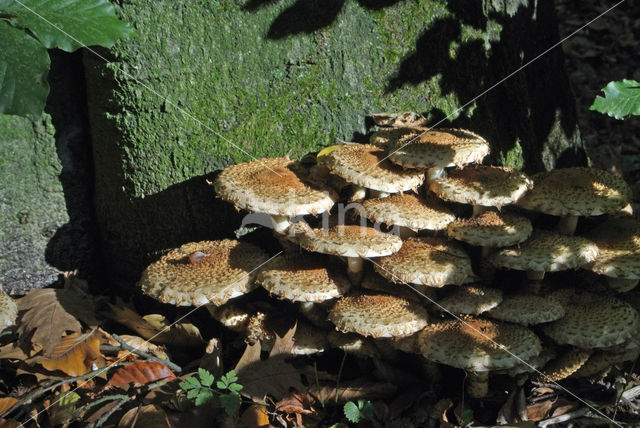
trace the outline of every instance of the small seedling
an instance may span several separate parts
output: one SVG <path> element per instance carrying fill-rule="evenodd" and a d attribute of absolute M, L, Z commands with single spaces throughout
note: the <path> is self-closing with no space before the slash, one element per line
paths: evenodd
<path fill-rule="evenodd" d="M 191 376 L 180 383 L 180 387 L 187 392 L 187 398 L 192 399 L 197 407 L 207 402 L 217 395 L 222 407 L 228 415 L 233 414 L 238 408 L 241 402 L 239 392 L 244 387 L 237 383 L 238 377 L 233 369 L 221 377 L 216 383 L 214 389 L 213 385 L 215 380 L 215 376 L 205 369 L 199 368 L 196 376 Z"/>
<path fill-rule="evenodd" d="M 373 421 L 375 417 L 374 414 L 374 407 L 372 403 L 368 400 L 361 399 L 357 401 L 357 404 L 351 401 L 346 402 L 343 409 L 346 418 L 353 423 L 358 423 L 363 420 Z"/>

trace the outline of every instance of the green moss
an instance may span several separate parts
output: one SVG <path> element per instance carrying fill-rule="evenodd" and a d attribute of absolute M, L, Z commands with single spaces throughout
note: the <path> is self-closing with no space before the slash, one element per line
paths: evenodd
<path fill-rule="evenodd" d="M 516 169 L 520 170 L 524 167 L 524 163 L 523 150 L 521 146 L 519 141 L 516 141 L 512 148 L 505 152 L 500 152 L 499 157 L 499 161 L 501 165 L 507 166 Z"/>

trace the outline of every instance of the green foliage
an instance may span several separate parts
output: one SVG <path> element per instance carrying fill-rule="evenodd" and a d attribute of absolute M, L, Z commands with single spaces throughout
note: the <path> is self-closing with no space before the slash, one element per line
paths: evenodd
<path fill-rule="evenodd" d="M 350 422 L 357 423 L 363 420 L 374 421 L 374 408 L 372 403 L 368 400 L 359 399 L 357 404 L 351 401 L 349 401 L 344 405 L 343 409 L 345 416 Z"/>
<path fill-rule="evenodd" d="M 621 81 L 611 81 L 603 90 L 605 97 L 597 96 L 590 108 L 591 109 L 618 119 L 623 119 L 631 115 L 640 115 L 640 85 L 637 81 L 624 79 Z"/>
<path fill-rule="evenodd" d="M 239 393 L 244 386 L 236 383 L 238 379 L 234 370 L 229 371 L 227 374 L 222 376 L 216 383 L 216 389 L 212 388 L 216 377 L 205 369 L 200 368 L 197 375 L 187 378 L 180 383 L 180 387 L 187 392 L 187 398 L 192 399 L 197 407 L 207 402 L 217 395 L 220 404 L 227 414 L 232 415 L 238 408 L 241 401 Z"/>
<path fill-rule="evenodd" d="M 46 48 L 57 48 L 69 52 L 84 46 L 96 45 L 110 48 L 120 38 L 133 35 L 133 29 L 116 17 L 114 8 L 108 0 L 23 0 L 19 3 L 14 0 L 0 0 L 0 113 L 39 116 L 44 108 L 49 89 L 47 79 L 50 63 Z"/>

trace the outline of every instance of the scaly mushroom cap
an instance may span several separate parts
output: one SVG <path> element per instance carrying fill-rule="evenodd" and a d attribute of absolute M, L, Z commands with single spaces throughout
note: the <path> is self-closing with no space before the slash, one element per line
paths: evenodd
<path fill-rule="evenodd" d="M 327 268 L 325 259 L 319 256 L 307 255 L 284 255 L 272 260 L 258 275 L 255 281 L 272 294 L 291 301 L 314 302 L 320 302 L 338 297 L 348 291 L 351 285 L 348 279 L 335 269 Z"/>
<path fill-rule="evenodd" d="M 367 357 L 378 358 L 380 353 L 376 345 L 371 338 L 364 337 L 355 333 L 343 333 L 334 330 L 329 333 L 328 338 L 330 346 L 341 349 L 346 353 L 362 357 Z"/>
<path fill-rule="evenodd" d="M 640 279 L 640 223 L 636 220 L 629 218 L 615 218 L 607 221 L 588 233 L 587 237 L 597 245 L 600 251 L 598 258 L 591 264 L 586 267 L 598 274 L 616 278 L 631 279 Z"/>
<path fill-rule="evenodd" d="M 551 215 L 560 216 L 572 215 L 577 216 L 591 216 L 618 212 L 632 201 L 632 190 L 624 180 L 616 175 L 607 171 L 592 168 L 578 167 L 552 170 L 532 176 L 535 184 L 533 189 L 520 199 L 517 203 L 521 207 Z"/>
<path fill-rule="evenodd" d="M 387 159 L 385 149 L 367 144 L 345 144 L 323 158 L 323 164 L 328 167 L 330 171 L 348 181 L 362 187 L 389 193 L 395 193 L 417 189 L 422 183 L 424 179 L 424 171 L 406 170 L 392 163 Z"/>
<path fill-rule="evenodd" d="M 210 303 L 221 305 L 230 299 L 249 292 L 255 288 L 254 279 L 257 273 L 253 271 L 268 259 L 267 254 L 255 245 L 234 240 L 223 240 L 221 241 L 207 241 L 188 243 L 171 251 L 145 269 L 138 284 L 142 292 L 162 302 L 179 306 L 191 305 L 195 306 Z"/>
<path fill-rule="evenodd" d="M 256 212 L 272 215 L 293 216 L 311 214 L 319 214 L 331 209 L 338 197 L 334 191 L 328 188 L 312 187 L 302 181 L 297 172 L 298 164 L 292 160 L 285 158 L 265 158 L 249 162 L 232 165 L 224 169 L 218 176 L 213 185 L 216 192 L 219 197 L 233 203 L 236 207 Z"/>
<path fill-rule="evenodd" d="M 487 313 L 489 317 L 503 321 L 526 325 L 532 325 L 554 321 L 560 319 L 565 315 L 565 311 L 562 305 L 556 300 L 548 296 L 532 295 L 515 295 L 506 297 L 498 306 Z"/>
<path fill-rule="evenodd" d="M 535 230 L 529 239 L 519 245 L 502 249 L 489 258 L 495 266 L 525 271 L 529 270 L 551 272 L 577 268 L 595 260 L 598 254 L 598 247 L 588 239 L 576 236 L 568 236 L 553 232 L 541 230 Z"/>
<path fill-rule="evenodd" d="M 428 316 L 425 308 L 413 302 L 395 296 L 376 294 L 360 294 L 341 298 L 334 305 L 329 314 L 329 319 L 339 331 L 357 333 L 364 336 L 381 337 L 389 337 L 409 335 L 421 330 L 427 324 Z"/>
<path fill-rule="evenodd" d="M 638 313 L 631 305 L 616 298 L 590 293 L 582 290 L 570 289 L 562 289 L 551 293 L 551 297 L 557 299 L 564 307 L 566 314 L 562 319 L 541 326 L 543 332 L 559 344 L 568 344 L 584 348 L 599 348 L 613 346 L 624 342 L 631 337 L 640 326 L 640 317 Z"/>
<path fill-rule="evenodd" d="M 456 166 L 460 168 L 470 163 L 480 163 L 490 150 L 489 143 L 484 139 L 471 131 L 460 129 L 443 129 L 425 131 L 418 134 L 417 138 L 406 138 L 393 142 L 389 150 L 391 161 L 406 168 L 423 168 Z"/>
<path fill-rule="evenodd" d="M 443 298 L 438 302 L 448 313 L 459 314 L 478 315 L 498 306 L 503 301 L 502 291 L 498 289 L 473 285 L 469 286 L 450 287 L 451 291 Z"/>
<path fill-rule="evenodd" d="M 575 378 L 589 377 L 594 376 L 600 373 L 616 364 L 622 363 L 628 361 L 635 361 L 638 357 L 639 349 L 637 348 L 615 352 L 607 350 L 599 350 L 593 353 L 587 361 L 571 376 Z"/>
<path fill-rule="evenodd" d="M 234 303 L 227 303 L 221 306 L 206 305 L 206 307 L 213 318 L 231 330 L 238 333 L 246 331 L 251 315 L 248 311 Z"/>
<path fill-rule="evenodd" d="M 533 186 L 533 182 L 523 173 L 510 167 L 486 166 L 470 166 L 463 169 L 450 171 L 447 177 L 438 178 L 429 182 L 429 189 L 444 200 L 475 205 L 501 207 L 515 202 L 529 189 Z"/>
<path fill-rule="evenodd" d="M 365 200 L 362 204 L 368 219 L 375 222 L 383 223 L 390 226 L 396 225 L 410 228 L 414 230 L 421 230 L 425 229 L 434 230 L 442 230 L 455 219 L 455 215 L 438 200 L 434 196 L 425 200 L 410 194 L 404 194 L 402 195 L 393 195 L 386 198 L 380 198 Z"/>
<path fill-rule="evenodd" d="M 427 128 L 403 127 L 400 128 L 382 129 L 372 134 L 369 139 L 369 143 L 380 147 L 387 148 L 396 145 L 400 146 L 418 137 L 420 133 L 425 131 Z"/>
<path fill-rule="evenodd" d="M 328 343 L 327 338 L 327 331 L 319 328 L 309 323 L 298 321 L 297 324 L 295 333 L 293 337 L 294 344 L 291 350 L 291 354 L 296 355 L 311 355 L 321 353 L 325 351 Z"/>
<path fill-rule="evenodd" d="M 405 240 L 400 251 L 392 255 L 379 259 L 375 266 L 375 270 L 384 277 L 395 283 L 403 283 L 422 284 L 432 287 L 441 287 L 448 284 L 463 284 L 468 276 L 473 275 L 470 259 L 460 245 L 454 242 L 448 241 L 444 238 L 432 237 L 418 237 Z"/>
<path fill-rule="evenodd" d="M 572 348 L 569 350 L 562 353 L 557 357 L 548 362 L 540 372 L 533 375 L 531 380 L 542 382 L 555 382 L 566 378 L 575 373 L 587 362 L 593 351 L 589 349 L 576 348 Z"/>
<path fill-rule="evenodd" d="M 475 217 L 455 220 L 448 225 L 447 230 L 448 236 L 475 246 L 490 247 L 504 247 L 518 244 L 525 241 L 532 233 L 532 224 L 528 218 L 514 214 L 506 213 L 498 213 L 491 211 L 487 211 Z"/>
<path fill-rule="evenodd" d="M 388 279 L 383 277 L 372 271 L 370 271 L 365 274 L 360 287 L 364 289 L 380 293 L 390 294 L 396 296 L 409 300 L 417 302 L 421 304 L 426 303 L 424 295 L 428 299 L 436 299 L 436 294 L 434 289 L 422 286 L 414 287 L 419 293 L 401 284 L 392 283 Z"/>
<path fill-rule="evenodd" d="M 14 325 L 18 314 L 17 305 L 15 301 L 8 295 L 3 291 L 2 287 L 0 287 L 0 332 L 9 326 Z"/>
<path fill-rule="evenodd" d="M 326 230 L 320 229 L 309 229 L 300 234 L 294 235 L 291 239 L 303 248 L 309 251 L 349 257 L 360 257 L 364 258 L 385 256 L 397 252 L 402 245 L 402 240 L 397 236 L 380 232 L 372 228 L 355 225 L 335 225 Z"/>
<path fill-rule="evenodd" d="M 526 361 L 538 355 L 542 348 L 541 342 L 535 334 L 527 328 L 522 326 L 468 317 L 464 317 L 460 320 L 448 320 L 428 325 L 418 335 L 418 345 L 423 356 L 430 360 L 465 370 L 480 372 L 507 369 L 519 364 L 522 360 Z"/>

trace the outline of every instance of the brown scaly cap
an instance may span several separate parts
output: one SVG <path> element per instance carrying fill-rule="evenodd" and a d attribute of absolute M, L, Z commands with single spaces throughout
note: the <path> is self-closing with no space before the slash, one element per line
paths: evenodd
<path fill-rule="evenodd" d="M 567 351 L 562 353 L 556 358 L 548 362 L 541 371 L 541 373 L 537 373 L 532 376 L 531 380 L 541 382 L 555 382 L 564 379 L 578 371 L 587 361 L 591 355 L 593 351 L 589 349 L 576 348 L 572 348 Z"/>
<path fill-rule="evenodd" d="M 421 230 L 425 229 L 434 230 L 441 230 L 447 227 L 448 224 L 455 220 L 455 215 L 438 200 L 434 197 L 423 199 L 411 194 L 404 194 L 400 195 L 392 195 L 386 198 L 379 198 L 366 200 L 362 203 L 368 219 L 391 226 L 395 225 L 407 227 L 416 230 Z"/>
<path fill-rule="evenodd" d="M 334 305 L 329 314 L 329 319 L 339 331 L 357 333 L 364 336 L 381 337 L 389 337 L 410 335 L 420 330 L 427 324 L 428 316 L 425 308 L 413 302 L 395 296 L 376 294 L 360 294 L 341 298 Z"/>
<path fill-rule="evenodd" d="M 568 344 L 584 348 L 601 348 L 616 345 L 624 342 L 631 337 L 640 326 L 640 317 L 638 313 L 631 305 L 616 298 L 604 296 L 574 289 L 563 289 L 553 292 L 551 296 L 563 304 L 566 314 L 562 319 L 541 326 L 542 331 L 559 344 Z"/>
<path fill-rule="evenodd" d="M 478 372 L 506 369 L 513 367 L 520 363 L 520 359 L 526 361 L 538 355 L 542 348 L 541 342 L 533 332 L 525 327 L 511 324 L 497 322 L 469 317 L 465 317 L 461 320 L 448 320 L 428 325 L 418 335 L 418 344 L 422 354 L 427 359 L 458 368 Z"/>
<path fill-rule="evenodd" d="M 255 288 L 254 279 L 257 272 L 252 272 L 268 259 L 267 254 L 255 245 L 234 240 L 224 240 L 220 241 L 204 241 L 185 244 L 178 249 L 173 250 L 145 269 L 138 284 L 142 292 L 162 302 L 179 306 L 191 305 L 195 306 L 210 303 L 221 305 L 231 298 L 247 293 Z"/>
<path fill-rule="evenodd" d="M 251 211 L 272 215 L 293 216 L 311 214 L 318 214 L 330 210 L 338 198 L 336 193 L 328 188 L 312 187 L 302 181 L 297 171 L 298 167 L 297 163 L 286 158 L 265 158 L 249 162 L 232 165 L 224 169 L 218 176 L 213 185 L 218 196 L 232 203 L 237 207 Z"/>
<path fill-rule="evenodd" d="M 593 353 L 590 357 L 576 372 L 572 374 L 572 377 L 578 378 L 595 376 L 616 364 L 622 363 L 628 361 L 634 361 L 638 358 L 639 348 L 631 349 L 614 352 L 607 350 L 599 350 Z"/>
<path fill-rule="evenodd" d="M 487 211 L 475 217 L 463 219 L 458 219 L 449 224 L 447 228 L 447 234 L 448 236 L 475 246 L 492 247 L 502 247 L 514 245 L 524 242 L 531 234 L 533 229 L 530 220 L 525 217 L 514 214 L 506 213 L 498 213 L 491 211 Z"/>
<path fill-rule="evenodd" d="M 598 274 L 616 278 L 633 279 L 640 279 L 640 224 L 637 220 L 629 218 L 615 218 L 607 221 L 585 235 L 598 246 L 600 253 L 597 259 L 591 264 L 586 267 Z"/>
<path fill-rule="evenodd" d="M 312 302 L 320 302 L 338 297 L 348 291 L 351 285 L 348 279 L 336 270 L 325 267 L 327 262 L 324 258 L 312 255 L 284 255 L 272 260 L 257 276 L 256 281 L 272 294 L 281 298 L 293 301 Z"/>
<path fill-rule="evenodd" d="M 487 313 L 489 317 L 503 321 L 526 325 L 531 325 L 549 322 L 557 320 L 561 318 L 565 315 L 565 311 L 562 305 L 556 300 L 548 296 L 532 295 L 513 295 L 505 298 L 502 303 Z"/>
<path fill-rule="evenodd" d="M 347 257 L 378 257 L 392 254 L 398 251 L 402 245 L 402 240 L 397 236 L 380 232 L 372 228 L 355 225 L 335 225 L 326 230 L 320 229 L 310 229 L 296 235 L 291 239 L 303 248 L 309 251 L 337 255 Z"/>
<path fill-rule="evenodd" d="M 473 275 L 470 259 L 460 245 L 445 238 L 419 237 L 405 240 L 400 251 L 395 254 L 379 259 L 375 266 L 375 270 L 380 274 L 393 282 L 402 283 L 422 284 L 432 287 L 441 287 L 447 284 L 462 284 L 469 276 Z"/>
<path fill-rule="evenodd" d="M 429 189 L 444 200 L 475 205 L 501 207 L 515 202 L 528 190 L 533 186 L 533 182 L 523 173 L 510 167 L 486 166 L 470 166 L 463 169 L 450 171 L 447 177 L 437 178 L 429 183 Z"/>
<path fill-rule="evenodd" d="M 386 152 L 382 148 L 367 144 L 345 144 L 323 158 L 323 164 L 328 167 L 331 172 L 350 182 L 366 188 L 391 193 L 395 193 L 417 189 L 422 183 L 424 179 L 424 171 L 406 170 L 390 162 L 386 157 Z"/>
<path fill-rule="evenodd" d="M 403 285 L 394 283 L 372 271 L 370 271 L 365 274 L 360 287 L 375 292 L 389 294 L 420 303 L 421 304 L 426 303 L 423 295 L 427 295 L 427 299 L 436 299 L 436 294 L 434 288 L 428 288 L 423 286 L 415 287 L 420 293 L 420 294 L 410 288 Z"/>
<path fill-rule="evenodd" d="M 472 285 L 471 286 L 449 287 L 450 292 L 438 302 L 447 312 L 457 314 L 479 315 L 484 312 L 488 311 L 497 306 L 503 301 L 502 290 L 486 287 Z"/>
<path fill-rule="evenodd" d="M 529 270 L 549 272 L 572 269 L 582 266 L 595 260 L 598 254 L 598 247 L 588 239 L 576 236 L 568 236 L 553 232 L 540 230 L 535 230 L 529 239 L 519 245 L 502 249 L 489 258 L 495 266 L 525 271 Z"/>
<path fill-rule="evenodd" d="M 398 128 L 382 129 L 372 134 L 369 139 L 370 144 L 385 148 L 391 147 L 394 145 L 400 146 L 417 137 L 422 132 L 427 128 L 403 127 Z"/>
<path fill-rule="evenodd" d="M 624 180 L 616 175 L 607 171 L 593 168 L 574 167 L 555 170 L 537 174 L 532 177 L 535 183 L 534 188 L 518 201 L 518 205 L 525 208 L 551 215 L 562 216 L 570 215 L 579 216 L 591 216 L 618 212 L 632 201 L 632 190 Z"/>
<path fill-rule="evenodd" d="M 424 168 L 456 166 L 460 168 L 470 163 L 480 163 L 490 150 L 489 144 L 485 139 L 470 131 L 461 129 L 443 129 L 439 130 L 431 130 L 420 133 L 417 138 L 398 140 L 389 148 L 391 161 L 407 168 Z"/>

